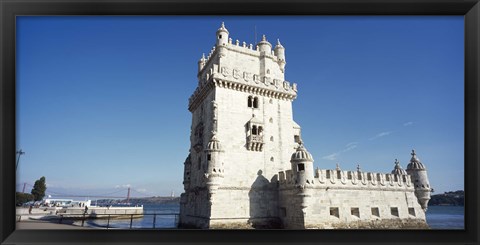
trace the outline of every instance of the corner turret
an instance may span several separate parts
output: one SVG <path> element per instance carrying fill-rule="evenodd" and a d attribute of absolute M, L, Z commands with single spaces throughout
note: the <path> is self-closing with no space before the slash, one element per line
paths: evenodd
<path fill-rule="evenodd" d="M 184 190 L 186 190 L 190 189 L 190 185 L 191 181 L 190 182 L 191 176 L 190 174 L 191 170 L 191 155 L 189 154 L 184 163 L 184 180 L 183 182 L 184 186 Z"/>
<path fill-rule="evenodd" d="M 270 54 L 271 52 L 272 45 L 266 40 L 266 36 L 264 35 L 263 34 L 262 39 L 257 45 L 258 49 L 258 51 L 263 52 L 267 53 L 265 54 Z"/>
<path fill-rule="evenodd" d="M 217 188 L 220 184 L 220 180 L 224 177 L 223 171 L 223 165 L 221 157 L 222 149 L 219 141 L 216 137 L 216 133 L 217 132 L 213 131 L 211 140 L 209 141 L 205 150 L 204 150 L 206 157 L 207 166 L 207 170 L 205 174 L 205 178 L 207 179 L 206 184 L 207 188 L 209 191 L 210 198 L 212 198 L 212 194 L 216 193 Z"/>
<path fill-rule="evenodd" d="M 285 71 L 285 69 L 284 71 L 286 63 L 285 56 L 285 49 L 281 44 L 278 38 L 277 40 L 277 44 L 274 49 L 274 55 L 277 56 L 278 63 L 282 72 L 284 73 Z"/>
<path fill-rule="evenodd" d="M 300 141 L 296 151 L 292 154 L 291 159 L 291 166 L 294 173 L 294 179 L 295 185 L 299 186 L 303 186 L 315 183 L 314 182 L 313 156 L 307 151 L 303 145 L 302 141 Z"/>
<path fill-rule="evenodd" d="M 426 211 L 428 207 L 428 202 L 430 199 L 431 189 L 428 178 L 426 168 L 421 162 L 416 155 L 415 150 L 412 150 L 412 157 L 409 164 L 408 164 L 406 172 L 411 176 L 414 186 L 415 190 L 415 194 L 417 198 L 419 203 L 424 211 Z"/>
<path fill-rule="evenodd" d="M 398 175 L 405 175 L 408 173 L 400 166 L 400 162 L 396 159 L 395 160 L 395 165 L 394 169 L 391 172 L 391 174 Z"/>
<path fill-rule="evenodd" d="M 198 62 L 198 73 L 200 73 L 204 66 L 205 66 L 206 62 L 205 54 L 202 54 L 202 56 L 200 60 Z"/>
<path fill-rule="evenodd" d="M 216 32 L 216 46 L 226 46 L 228 43 L 229 37 L 229 33 L 227 29 L 225 27 L 224 22 L 222 22 L 221 26 Z"/>

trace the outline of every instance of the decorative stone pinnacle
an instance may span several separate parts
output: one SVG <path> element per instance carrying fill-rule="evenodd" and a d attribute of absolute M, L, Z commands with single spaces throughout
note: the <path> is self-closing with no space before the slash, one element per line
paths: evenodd
<path fill-rule="evenodd" d="M 412 157 L 415 157 L 416 155 L 415 151 L 416 150 L 412 149 L 412 154 L 411 152 Z"/>
<path fill-rule="evenodd" d="M 281 44 L 278 38 L 277 40 L 277 45 L 281 46 Z"/>
<path fill-rule="evenodd" d="M 202 53 L 202 57 L 201 60 L 204 61 L 205 59 L 205 53 Z"/>
<path fill-rule="evenodd" d="M 222 22 L 221 25 L 222 28 L 225 28 L 224 22 Z"/>
<path fill-rule="evenodd" d="M 360 172 L 361 171 L 360 164 L 358 164 L 357 167 L 357 171 Z"/>
<path fill-rule="evenodd" d="M 336 167 L 337 172 L 339 170 L 340 170 L 339 164 L 337 162 Z"/>
<path fill-rule="evenodd" d="M 398 159 L 395 159 L 395 164 L 398 165 L 399 165 L 399 163 Z"/>
<path fill-rule="evenodd" d="M 262 35 L 262 41 L 266 41 L 266 36 L 264 35 Z"/>

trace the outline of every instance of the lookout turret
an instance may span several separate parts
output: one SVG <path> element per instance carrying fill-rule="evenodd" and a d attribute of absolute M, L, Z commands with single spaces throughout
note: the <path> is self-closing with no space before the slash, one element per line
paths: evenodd
<path fill-rule="evenodd" d="M 285 49 L 281 44 L 278 38 L 277 40 L 277 44 L 274 49 L 274 55 L 277 56 L 278 61 L 277 61 L 279 65 L 282 72 L 284 72 L 285 67 L 286 63 L 285 56 Z"/>
<path fill-rule="evenodd" d="M 409 164 L 408 164 L 406 172 L 411 175 L 414 185 L 415 190 L 415 194 L 417 198 L 419 203 L 424 211 L 426 211 L 428 206 L 428 202 L 430 198 L 431 189 L 427 175 L 427 171 L 425 167 L 421 162 L 416 155 L 415 150 L 412 150 L 412 157 Z"/>
<path fill-rule="evenodd" d="M 313 158 L 311 154 L 307 151 L 303 145 L 302 141 L 300 141 L 296 151 L 292 154 L 291 159 L 291 166 L 294 173 L 294 180 L 296 185 L 303 186 L 307 184 L 313 184 L 314 182 Z"/>
<path fill-rule="evenodd" d="M 202 56 L 200 60 L 198 62 L 198 72 L 199 74 L 205 65 L 206 61 L 205 54 L 202 54 Z"/>
<path fill-rule="evenodd" d="M 262 39 L 257 45 L 258 47 L 258 51 L 263 52 L 267 53 L 265 54 L 270 54 L 271 52 L 272 45 L 268 42 L 265 35 L 264 36 L 263 34 Z"/>
<path fill-rule="evenodd" d="M 396 159 L 395 160 L 395 166 L 391 173 L 391 174 L 400 175 L 405 175 L 407 174 L 405 170 L 400 166 L 400 162 Z"/>
<path fill-rule="evenodd" d="M 228 44 L 229 34 L 228 30 L 225 27 L 224 22 L 222 22 L 221 27 L 217 30 L 216 35 L 217 40 L 216 43 L 217 46 L 224 46 Z"/>
<path fill-rule="evenodd" d="M 205 174 L 206 181 L 206 185 L 209 193 L 209 199 L 212 199 L 217 190 L 221 180 L 224 177 L 223 172 L 223 163 L 221 157 L 222 149 L 219 140 L 217 139 L 215 131 L 213 131 L 211 140 L 209 141 L 205 150 L 204 151 L 206 156 L 207 170 Z"/>

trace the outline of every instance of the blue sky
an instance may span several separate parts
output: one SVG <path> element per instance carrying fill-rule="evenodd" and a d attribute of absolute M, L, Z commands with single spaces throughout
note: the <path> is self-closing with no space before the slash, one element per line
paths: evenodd
<path fill-rule="evenodd" d="M 294 120 L 301 125 L 304 143 L 315 159 L 315 168 L 334 169 L 337 162 L 343 170 L 355 170 L 358 163 L 363 171 L 391 172 L 396 157 L 406 169 L 413 148 L 427 168 L 431 184 L 436 193 L 464 189 L 464 32 L 462 16 L 370 16 L 264 17 L 242 16 L 180 17 L 17 17 L 17 147 L 24 150 L 17 173 L 17 188 L 21 190 L 24 183 L 33 184 L 36 179 L 46 176 L 49 194 L 69 194 L 98 195 L 115 192 L 125 196 L 128 185 L 137 196 L 169 195 L 172 190 L 178 195 L 183 191 L 183 163 L 188 153 L 191 115 L 187 108 L 188 99 L 196 86 L 197 61 L 203 53 L 208 53 L 215 43 L 215 32 L 223 20 L 233 39 L 253 43 L 264 33 L 272 44 L 279 37 L 286 50 L 286 80 L 298 83 L 298 98 L 293 102 Z"/>

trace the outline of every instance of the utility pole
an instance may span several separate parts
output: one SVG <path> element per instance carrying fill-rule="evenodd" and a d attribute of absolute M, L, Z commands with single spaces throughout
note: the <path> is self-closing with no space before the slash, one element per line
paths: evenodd
<path fill-rule="evenodd" d="M 127 203 L 129 203 L 130 195 L 130 187 L 128 187 L 128 191 L 126 204 Z"/>
<path fill-rule="evenodd" d="M 19 160 L 20 160 L 20 156 L 26 153 L 24 152 L 20 149 L 19 151 L 16 151 L 16 154 L 18 154 L 18 156 L 16 164 L 16 169 L 17 171 Z"/>

